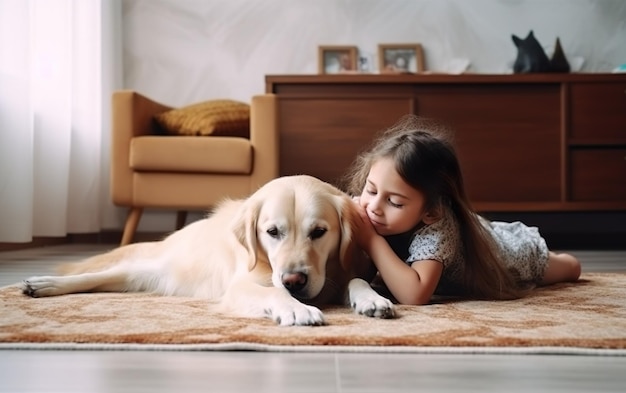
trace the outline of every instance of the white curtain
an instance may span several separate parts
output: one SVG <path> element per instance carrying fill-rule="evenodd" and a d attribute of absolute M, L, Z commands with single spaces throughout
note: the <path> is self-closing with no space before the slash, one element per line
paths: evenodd
<path fill-rule="evenodd" d="M 99 232 L 103 225 L 103 216 L 109 208 L 107 182 L 110 99 L 112 90 L 120 85 L 119 30 L 121 11 L 119 1 L 103 0 L 0 0 L 0 242 L 30 242 L 34 236 L 57 237 L 72 233 Z"/>

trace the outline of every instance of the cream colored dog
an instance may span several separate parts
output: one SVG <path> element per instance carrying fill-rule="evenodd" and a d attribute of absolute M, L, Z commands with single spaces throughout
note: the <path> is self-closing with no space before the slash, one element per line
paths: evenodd
<path fill-rule="evenodd" d="M 138 243 L 121 247 L 78 263 L 60 266 L 63 275 L 32 277 L 24 281 L 23 293 L 35 297 L 53 296 L 79 292 L 132 292 L 145 291 L 159 294 L 197 297 L 219 302 L 222 311 L 245 317 L 268 317 L 282 325 L 324 325 L 324 315 L 317 306 L 333 303 L 350 304 L 356 313 L 383 318 L 393 317 L 395 308 L 389 300 L 376 293 L 359 275 L 360 263 L 354 263 L 352 228 L 358 215 L 349 197 L 329 184 L 310 176 L 292 176 L 274 179 L 246 199 L 225 201 L 208 217 L 193 223 L 157 242 Z"/>

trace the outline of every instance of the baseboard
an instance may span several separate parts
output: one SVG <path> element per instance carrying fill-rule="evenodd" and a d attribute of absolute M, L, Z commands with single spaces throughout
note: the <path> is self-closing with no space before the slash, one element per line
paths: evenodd
<path fill-rule="evenodd" d="M 626 250 L 626 233 L 589 233 L 585 234 L 579 233 L 574 234 L 554 233 L 544 233 L 543 235 L 548 245 L 551 250 Z"/>
<path fill-rule="evenodd" d="M 0 252 L 7 251 L 13 251 L 23 249 L 45 247 L 68 244 L 110 244 L 115 245 L 121 243 L 122 234 L 122 230 L 105 230 L 98 233 L 76 234 L 69 234 L 63 237 L 34 237 L 31 242 L 19 243 L 0 242 Z M 135 242 L 155 241 L 161 239 L 167 235 L 167 233 L 161 232 L 136 232 L 134 239 Z"/>
<path fill-rule="evenodd" d="M 68 243 L 68 236 L 63 237 L 34 237 L 31 242 L 21 243 L 0 242 L 0 252 L 7 251 L 11 251 L 30 248 L 46 247 L 51 246 L 66 244 Z"/>

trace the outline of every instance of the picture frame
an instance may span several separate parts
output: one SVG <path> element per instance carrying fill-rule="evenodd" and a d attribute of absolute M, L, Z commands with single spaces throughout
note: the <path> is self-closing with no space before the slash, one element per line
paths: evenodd
<path fill-rule="evenodd" d="M 353 73 L 358 71 L 357 64 L 357 46 L 348 46 L 328 45 L 326 46 L 319 46 L 318 51 L 318 72 L 321 74 L 332 74 Z"/>
<path fill-rule="evenodd" d="M 423 50 L 421 44 L 417 43 L 409 43 L 405 44 L 378 44 L 378 64 L 380 73 L 420 73 L 425 71 Z"/>

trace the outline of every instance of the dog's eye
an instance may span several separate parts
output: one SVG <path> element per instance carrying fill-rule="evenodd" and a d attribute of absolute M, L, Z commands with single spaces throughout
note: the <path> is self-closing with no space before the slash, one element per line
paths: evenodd
<path fill-rule="evenodd" d="M 322 237 L 327 231 L 327 229 L 317 227 L 319 228 L 316 228 L 312 231 L 310 232 L 309 237 L 313 240 L 315 240 Z"/>
<path fill-rule="evenodd" d="M 280 233 L 278 229 L 276 227 L 272 227 L 266 230 L 267 234 L 271 236 L 273 238 L 278 238 L 280 237 Z"/>

